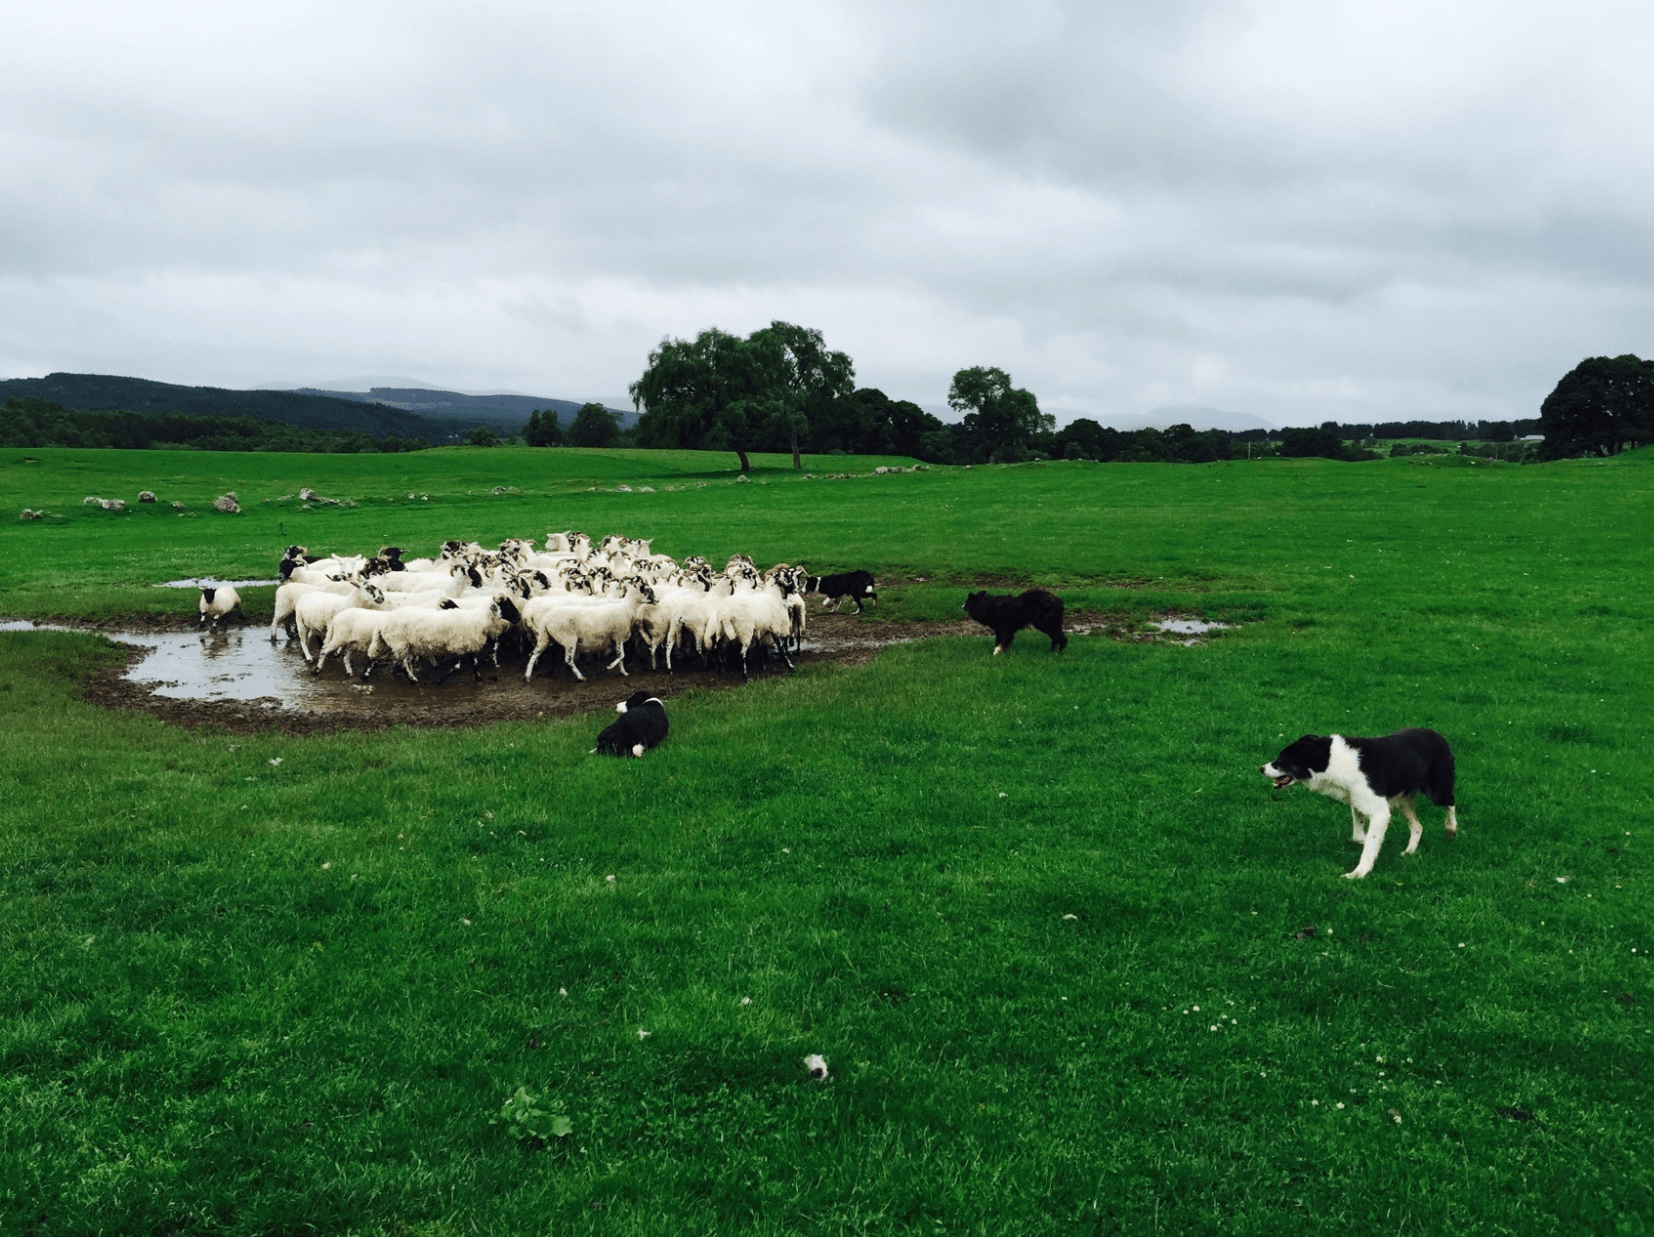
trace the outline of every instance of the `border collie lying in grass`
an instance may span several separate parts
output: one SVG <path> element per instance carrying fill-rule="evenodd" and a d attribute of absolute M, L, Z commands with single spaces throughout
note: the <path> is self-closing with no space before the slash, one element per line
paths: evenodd
<path fill-rule="evenodd" d="M 662 701 L 641 689 L 615 707 L 622 717 L 601 732 L 593 752 L 604 752 L 618 756 L 641 757 L 645 751 L 656 746 L 667 737 L 669 725 Z"/>
<path fill-rule="evenodd" d="M 1065 650 L 1068 640 L 1062 629 L 1064 602 L 1044 589 L 1033 589 L 1016 596 L 994 595 L 981 591 L 969 595 L 962 608 L 972 619 L 994 631 L 996 642 L 994 656 L 1010 647 L 1017 631 L 1030 625 L 1050 638 L 1052 651 Z"/>
<path fill-rule="evenodd" d="M 1382 738 L 1304 735 L 1259 770 L 1279 789 L 1300 781 L 1310 789 L 1350 805 L 1353 840 L 1364 846 L 1356 867 L 1344 876 L 1362 879 L 1372 870 L 1389 822 L 1391 805 L 1398 807 L 1410 826 L 1410 839 L 1404 854 L 1415 854 L 1424 830 L 1415 813 L 1415 796 L 1422 790 L 1434 803 L 1446 809 L 1445 830 L 1449 839 L 1457 836 L 1454 757 L 1445 738 L 1431 729 L 1407 728 Z"/>

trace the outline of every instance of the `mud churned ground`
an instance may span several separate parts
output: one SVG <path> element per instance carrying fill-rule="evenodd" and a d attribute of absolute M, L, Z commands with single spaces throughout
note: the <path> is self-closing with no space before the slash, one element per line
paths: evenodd
<path fill-rule="evenodd" d="M 542 658 L 532 682 L 523 681 L 524 659 L 507 643 L 497 672 L 485 663 L 482 682 L 477 684 L 468 668 L 454 673 L 444 685 L 414 684 L 381 668 L 366 683 L 347 677 L 341 665 L 331 660 L 320 676 L 312 677 L 298 650 L 284 639 L 269 651 L 271 693 L 251 699 L 208 698 L 210 690 L 193 695 L 190 682 L 161 677 L 178 669 L 154 671 L 165 650 L 134 646 L 125 665 L 98 672 L 88 682 L 84 698 L 102 707 L 145 712 L 185 728 L 209 724 L 240 732 L 272 730 L 293 734 L 376 729 L 399 725 L 422 727 L 473 726 L 607 709 L 640 688 L 668 700 L 690 688 L 718 690 L 743 686 L 740 674 L 701 670 L 698 656 L 678 659 L 678 672 L 648 671 L 646 658 L 628 657 L 628 675 L 603 670 L 597 658 L 582 658 L 583 683 L 571 676 L 554 649 Z M 937 636 L 980 635 L 991 642 L 988 632 L 971 622 L 867 623 L 831 613 L 811 615 L 803 651 L 791 655 L 796 666 L 827 662 L 849 665 L 869 663 L 884 645 Z M 256 620 L 226 635 L 200 635 L 199 661 L 210 673 L 187 668 L 209 683 L 215 641 L 233 642 L 262 660 L 267 638 Z M 94 627 L 121 644 L 121 625 L 110 623 Z M 752 674 L 752 682 L 787 670 L 773 658 L 766 672 Z M 170 629 L 192 634 L 194 626 L 178 622 Z M 144 629 L 153 635 L 169 628 L 149 622 Z"/>

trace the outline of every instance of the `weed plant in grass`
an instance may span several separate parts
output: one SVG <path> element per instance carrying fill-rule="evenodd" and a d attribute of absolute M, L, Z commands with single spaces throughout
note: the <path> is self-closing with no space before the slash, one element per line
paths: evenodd
<path fill-rule="evenodd" d="M 493 495 L 407 518 L 424 538 L 566 525 L 772 553 L 933 577 L 881 593 L 894 616 L 955 615 L 964 591 L 936 581 L 1000 575 L 1061 584 L 1074 604 L 1247 616 L 1241 627 L 1197 647 L 1077 637 L 1059 658 L 1031 639 L 992 659 L 987 634 L 892 647 L 866 668 L 814 667 L 737 691 L 674 697 L 672 738 L 642 762 L 587 756 L 602 719 L 302 738 L 190 732 L 80 704 L 78 680 L 115 655 L 89 634 L 0 633 L 1 790 L 0 1230 L 26 1232 L 368 1233 L 1078 1231 L 1637 1232 L 1650 1214 L 1649 749 L 1648 460 L 1601 468 L 1435 469 L 1410 463 L 995 469 L 647 495 L 561 494 L 492 514 Z M 1303 730 L 1379 733 L 1426 724 L 1451 737 L 1460 762 L 1461 839 L 1449 844 L 1431 807 L 1419 856 L 1392 837 L 1370 879 L 1352 883 L 1347 809 L 1301 790 L 1273 792 L 1256 767 Z M 495 1121 L 520 1088 L 573 1125 L 567 1138 L 519 1139 Z M 135 520 L 107 534 L 144 581 L 166 548 Z M 127 599 L 126 576 L 81 551 L 80 566 Z M 49 529 L 30 543 L 49 569 L 72 562 Z M 802 1059 L 819 1051 L 833 1078 L 810 1081 Z"/>

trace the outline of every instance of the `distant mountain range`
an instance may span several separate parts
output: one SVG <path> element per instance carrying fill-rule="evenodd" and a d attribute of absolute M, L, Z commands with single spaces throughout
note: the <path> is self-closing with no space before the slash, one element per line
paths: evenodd
<path fill-rule="evenodd" d="M 462 436 L 478 424 L 511 434 L 519 433 L 534 410 L 552 410 L 566 427 L 582 404 L 572 401 L 505 393 L 473 395 L 414 387 L 373 387 L 361 392 L 314 388 L 246 391 L 204 386 L 187 386 L 121 376 L 53 373 L 44 377 L 0 380 L 0 401 L 9 396 L 43 398 L 58 401 L 65 409 L 114 410 L 230 417 L 288 424 L 303 429 L 361 433 L 376 437 L 422 437 L 434 443 Z M 638 420 L 635 411 L 617 409 L 624 429 Z"/>
<path fill-rule="evenodd" d="M 574 401 L 501 392 L 482 394 L 471 394 L 417 387 L 373 386 L 363 392 L 321 387 L 297 388 L 293 393 L 368 403 L 400 409 L 439 422 L 463 422 L 466 428 L 481 424 L 512 433 L 520 432 L 533 411 L 553 410 L 564 427 L 571 423 L 582 404 Z M 635 410 L 609 407 L 619 415 L 622 429 L 630 428 L 639 419 Z"/>

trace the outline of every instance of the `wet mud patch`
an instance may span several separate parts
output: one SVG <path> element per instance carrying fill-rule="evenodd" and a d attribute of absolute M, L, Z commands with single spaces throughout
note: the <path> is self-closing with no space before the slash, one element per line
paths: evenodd
<path fill-rule="evenodd" d="M 269 644 L 267 627 L 257 621 L 211 633 L 183 623 L 158 624 L 151 631 L 117 630 L 114 623 L 66 623 L 58 626 L 97 631 L 130 651 L 124 665 L 101 670 L 89 678 L 83 697 L 99 707 L 143 712 L 180 726 L 215 725 L 235 732 L 323 733 L 402 726 L 452 728 L 606 711 L 636 690 L 647 690 L 666 701 L 690 689 L 723 690 L 743 686 L 740 673 L 701 669 L 698 656 L 679 660 L 676 674 L 648 670 L 646 660 L 628 658 L 628 675 L 598 669 L 596 659 L 582 659 L 585 683 L 572 678 L 556 655 L 543 659 L 532 682 L 523 680 L 524 660 L 508 642 L 497 670 L 485 663 L 480 684 L 468 669 L 456 672 L 444 685 L 414 684 L 380 669 L 366 682 L 346 676 L 341 665 L 331 661 L 319 676 L 313 674 L 294 643 Z M 791 655 L 795 664 L 866 665 L 888 644 L 982 630 L 969 623 L 862 623 L 850 615 L 812 615 L 802 651 Z M 769 670 L 751 675 L 753 683 L 786 670 L 774 661 Z"/>
<path fill-rule="evenodd" d="M 639 657 L 628 658 L 629 676 L 601 669 L 595 658 L 582 660 L 587 681 L 574 680 L 553 651 L 530 682 L 523 681 L 524 658 L 508 643 L 497 670 L 486 664 L 479 684 L 468 669 L 456 672 L 444 685 L 415 684 L 380 669 L 368 682 L 348 677 L 336 660 L 315 676 L 293 643 L 270 644 L 267 626 L 257 618 L 214 632 L 183 616 L 149 615 L 120 620 L 72 620 L 52 626 L 98 632 L 129 651 L 124 665 L 96 671 L 88 680 L 83 698 L 99 707 L 142 712 L 183 727 L 213 725 L 237 732 L 323 733 L 402 726 L 452 728 L 606 711 L 637 689 L 647 690 L 668 700 L 690 689 L 715 691 L 743 686 L 739 673 L 702 669 L 697 656 L 680 659 L 678 672 L 650 671 Z M 890 645 L 940 637 L 974 637 L 991 646 L 991 632 L 972 620 L 891 622 L 858 620 L 853 614 L 811 613 L 803 650 L 792 655 L 795 664 L 865 665 Z M 1064 621 L 1070 635 L 1136 643 L 1166 641 L 1195 645 L 1205 621 L 1175 613 L 1147 619 L 1142 613 L 1074 611 Z M 752 674 L 752 682 L 786 670 L 773 661 L 770 669 Z M 23 630 L 35 625 L 19 622 L 4 625 Z"/>

